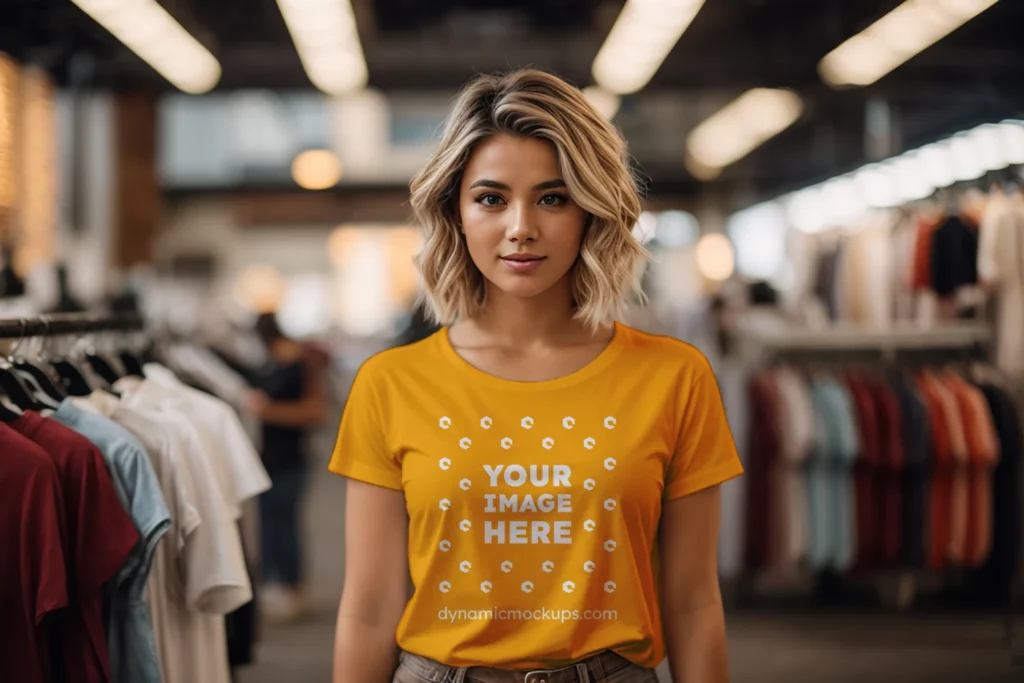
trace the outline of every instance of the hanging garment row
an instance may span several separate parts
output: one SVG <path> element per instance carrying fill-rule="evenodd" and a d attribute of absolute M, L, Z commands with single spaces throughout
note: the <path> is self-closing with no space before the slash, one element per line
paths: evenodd
<path fill-rule="evenodd" d="M 1006 594 L 1016 572 L 1022 521 L 1019 481 L 1022 453 L 1021 419 L 1008 387 L 998 372 L 979 366 L 962 373 L 944 366 L 907 371 L 843 368 L 806 370 L 781 364 L 754 372 L 748 386 L 750 424 L 747 439 L 746 566 L 754 572 L 834 571 L 859 576 L 882 569 L 941 570 L 951 566 L 981 571 Z"/>
<path fill-rule="evenodd" d="M 229 683 L 231 679 L 226 616 L 252 601 L 253 591 L 238 524 L 246 501 L 269 489 L 269 478 L 235 410 L 222 399 L 186 384 L 166 365 L 138 355 L 125 346 L 78 357 L 23 358 L 0 365 L 0 539 L 6 551 L 0 557 L 0 654 L 6 679 L 26 683 Z M 98 330 L 94 322 L 85 332 Z"/>
<path fill-rule="evenodd" d="M 1019 351 L 1024 341 L 1024 193 L 1013 183 L 985 189 L 973 188 L 949 196 L 943 201 L 928 200 L 903 207 L 872 212 L 857 223 L 814 234 L 789 233 L 788 256 L 794 267 L 794 287 L 787 295 L 789 308 L 831 321 L 887 329 L 901 320 L 926 324 L 979 315 L 987 299 L 995 311 L 996 353 L 992 361 L 1018 383 L 1024 382 L 1024 356 Z"/>

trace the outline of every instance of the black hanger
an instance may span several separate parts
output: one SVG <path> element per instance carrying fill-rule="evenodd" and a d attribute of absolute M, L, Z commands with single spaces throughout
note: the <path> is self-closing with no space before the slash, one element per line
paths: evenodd
<path fill-rule="evenodd" d="M 143 378 L 145 376 L 142 364 L 138 358 L 129 351 L 125 350 L 117 354 L 129 377 L 130 376 Z"/>
<path fill-rule="evenodd" d="M 65 389 L 70 396 L 82 397 L 91 394 L 93 390 L 89 383 L 79 369 L 74 364 L 67 360 L 50 361 L 54 369 L 58 374 Z"/>
<path fill-rule="evenodd" d="M 55 409 L 59 408 L 60 404 L 63 399 L 62 397 L 55 397 L 46 391 L 34 375 L 20 368 L 18 364 L 14 364 L 11 368 L 12 372 L 20 378 L 38 405 L 46 408 Z"/>
<path fill-rule="evenodd" d="M 12 403 L 22 410 L 40 410 L 49 406 L 43 405 L 37 401 L 32 390 L 23 380 L 8 364 L 0 365 L 0 386 Z"/>
<path fill-rule="evenodd" d="M 86 360 L 92 369 L 106 382 L 111 385 L 118 381 L 121 377 L 114 369 L 106 359 L 96 353 L 87 353 Z"/>
<path fill-rule="evenodd" d="M 37 387 L 16 371 L 10 360 L 0 360 L 0 386 L 12 403 L 22 410 L 40 410 L 51 406 L 37 400 L 36 391 Z M 22 319 L 21 324 L 22 333 L 14 347 L 10 352 L 9 358 L 13 359 L 14 354 L 20 346 L 24 338 L 26 323 Z"/>
<path fill-rule="evenodd" d="M 17 359 L 14 364 L 15 370 L 22 374 L 24 378 L 33 380 L 37 389 L 51 399 L 59 403 L 66 397 L 66 393 L 54 384 L 50 377 L 44 370 L 24 359 Z"/>

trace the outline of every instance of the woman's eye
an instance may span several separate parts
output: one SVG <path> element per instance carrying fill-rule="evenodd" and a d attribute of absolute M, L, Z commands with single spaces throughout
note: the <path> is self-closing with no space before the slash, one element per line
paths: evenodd
<path fill-rule="evenodd" d="M 540 203 L 546 206 L 555 206 L 563 204 L 568 200 L 566 196 L 558 194 L 548 194 L 541 198 Z"/>
<path fill-rule="evenodd" d="M 500 196 L 495 194 L 488 194 L 480 196 L 477 200 L 477 202 L 483 205 L 488 206 L 496 206 L 500 204 L 502 200 Z"/>

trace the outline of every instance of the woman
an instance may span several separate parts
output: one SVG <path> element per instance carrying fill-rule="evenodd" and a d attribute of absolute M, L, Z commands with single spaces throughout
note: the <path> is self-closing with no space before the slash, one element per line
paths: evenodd
<path fill-rule="evenodd" d="M 656 680 L 653 668 L 667 655 L 676 682 L 717 683 L 728 679 L 724 623 L 716 565 L 720 483 L 742 473 L 711 367 L 694 348 L 677 340 L 649 335 L 613 321 L 636 286 L 644 250 L 631 234 L 641 208 L 622 140 L 578 90 L 549 74 L 531 70 L 474 79 L 456 101 L 437 152 L 412 183 L 412 205 L 427 239 L 418 261 L 432 313 L 445 327 L 422 342 L 381 352 L 364 363 L 353 383 L 329 469 L 347 478 L 346 573 L 337 626 L 334 683 L 443 681 L 619 682 Z"/>
<path fill-rule="evenodd" d="M 268 352 L 268 362 L 254 377 L 255 390 L 249 397 L 249 409 L 262 423 L 262 460 L 272 480 L 272 488 L 260 496 L 260 516 L 262 575 L 266 584 L 261 595 L 261 607 L 271 620 L 287 621 L 300 617 L 306 607 L 303 585 L 300 509 L 307 472 L 306 440 L 308 433 L 325 420 L 326 406 L 322 361 L 314 350 L 284 334 L 271 313 L 258 318 L 256 330 Z"/>

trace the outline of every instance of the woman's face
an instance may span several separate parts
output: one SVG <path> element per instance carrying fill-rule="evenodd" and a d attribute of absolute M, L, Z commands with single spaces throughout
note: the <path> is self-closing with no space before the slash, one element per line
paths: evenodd
<path fill-rule="evenodd" d="M 588 214 L 570 198 L 562 177 L 554 147 L 548 142 L 534 138 L 498 134 L 479 144 L 471 155 L 463 174 L 459 194 L 459 217 L 471 258 L 488 282 L 503 293 L 522 298 L 533 298 L 560 284 L 568 284 L 568 275 L 578 256 Z"/>

